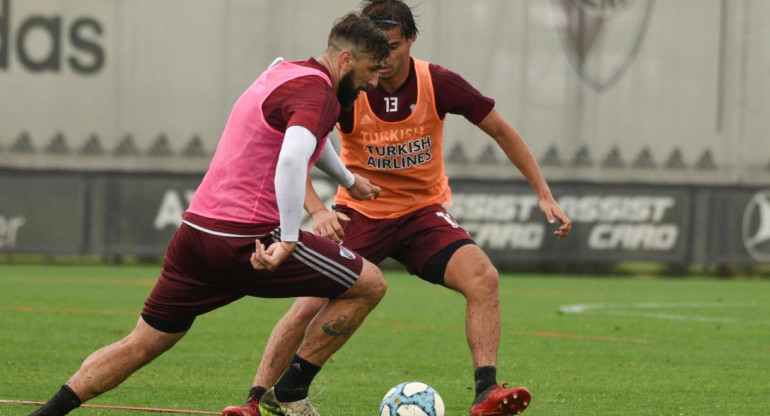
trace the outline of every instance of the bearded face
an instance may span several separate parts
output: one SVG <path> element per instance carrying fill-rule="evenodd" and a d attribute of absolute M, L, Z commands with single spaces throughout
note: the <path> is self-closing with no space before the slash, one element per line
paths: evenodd
<path fill-rule="evenodd" d="M 346 110 L 351 110 L 358 95 L 363 88 L 357 87 L 355 86 L 354 77 L 354 71 L 350 71 L 340 79 L 337 96 L 342 108 Z"/>

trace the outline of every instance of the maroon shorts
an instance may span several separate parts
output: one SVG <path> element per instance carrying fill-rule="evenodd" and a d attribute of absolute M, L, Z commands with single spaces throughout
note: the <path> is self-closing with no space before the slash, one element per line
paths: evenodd
<path fill-rule="evenodd" d="M 363 258 L 351 251 L 330 241 L 307 232 L 301 232 L 298 245 L 292 255 L 274 271 L 259 271 L 252 268 L 250 258 L 255 249 L 255 239 L 259 238 L 266 247 L 280 239 L 279 230 L 273 225 L 257 230 L 262 236 L 236 237 L 210 234 L 183 223 L 174 236 L 168 248 L 160 277 L 145 303 L 142 315 L 150 325 L 167 332 L 177 332 L 188 329 L 195 317 L 230 303 L 244 296 L 279 298 L 305 296 L 333 298 L 344 292 L 356 282 L 363 268 Z"/>
<path fill-rule="evenodd" d="M 371 262 L 377 264 L 386 258 L 391 257 L 406 266 L 409 273 L 417 275 L 430 282 L 443 284 L 443 271 L 453 251 L 465 244 L 475 244 L 466 230 L 459 226 L 447 211 L 441 205 L 431 205 L 392 219 L 372 219 L 346 206 L 336 206 L 335 210 L 347 215 L 351 220 L 343 223 L 345 235 L 343 245 L 358 253 Z M 434 276 L 426 269 L 426 265 L 434 256 L 442 256 L 439 267 L 441 271 L 440 276 Z"/>

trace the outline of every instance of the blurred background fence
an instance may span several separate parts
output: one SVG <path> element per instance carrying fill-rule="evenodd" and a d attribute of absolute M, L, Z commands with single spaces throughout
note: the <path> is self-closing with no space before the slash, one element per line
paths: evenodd
<path fill-rule="evenodd" d="M 575 235 L 558 244 L 547 237 L 550 232 L 538 212 L 533 194 L 491 139 L 461 117 L 449 116 L 445 134 L 447 166 L 455 192 L 452 212 L 499 264 L 548 261 L 616 262 L 641 260 L 681 264 L 755 264 L 770 263 L 770 2 L 761 0 L 427 0 L 413 2 L 421 32 L 413 48 L 414 55 L 457 71 L 496 102 L 496 106 L 529 142 L 560 202 L 576 222 Z M 299 60 L 318 55 L 324 49 L 329 28 L 336 18 L 357 7 L 356 1 L 328 0 L 0 0 L 0 253 L 125 254 L 162 255 L 194 188 L 205 171 L 234 100 L 276 56 Z M 319 185 L 329 197 L 335 189 L 319 176 Z"/>

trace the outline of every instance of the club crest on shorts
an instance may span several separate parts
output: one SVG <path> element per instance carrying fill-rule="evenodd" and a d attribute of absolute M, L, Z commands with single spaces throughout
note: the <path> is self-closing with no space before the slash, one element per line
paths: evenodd
<path fill-rule="evenodd" d="M 339 250 L 340 248 L 339 253 L 342 257 L 352 260 L 356 258 L 356 255 L 351 251 L 340 245 Z"/>

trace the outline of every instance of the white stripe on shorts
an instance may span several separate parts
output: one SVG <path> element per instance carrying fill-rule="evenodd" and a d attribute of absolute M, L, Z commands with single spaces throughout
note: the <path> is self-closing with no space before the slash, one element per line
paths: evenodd
<path fill-rule="evenodd" d="M 334 273 L 347 283 L 342 285 L 349 287 L 353 285 L 357 281 L 358 275 L 353 271 L 309 248 L 303 244 L 299 243 L 293 254 L 299 259 L 309 266 L 315 268 L 315 267 L 308 262 L 313 262 L 317 267 L 322 268 Z"/>
<path fill-rule="evenodd" d="M 309 267 L 330 278 L 346 288 L 351 287 L 358 280 L 358 275 L 354 271 L 311 249 L 299 241 L 292 255 L 292 256 Z M 271 234 L 274 241 L 280 241 L 280 231 L 274 230 Z"/>

